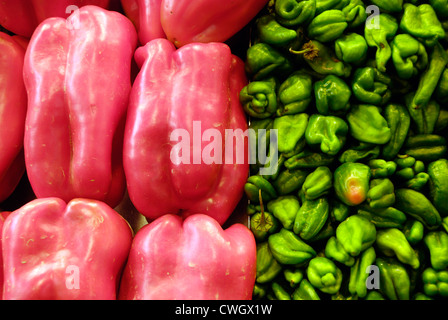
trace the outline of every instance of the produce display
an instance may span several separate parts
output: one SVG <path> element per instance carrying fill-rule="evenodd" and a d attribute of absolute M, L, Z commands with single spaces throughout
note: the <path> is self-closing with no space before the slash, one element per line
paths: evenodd
<path fill-rule="evenodd" d="M 448 3 L 444 1 L 363 1 L 359 0 L 313 1 L 278 0 L 270 2 L 254 21 L 251 45 L 247 51 L 246 68 L 250 82 L 241 92 L 240 99 L 250 119 L 250 127 L 259 133 L 252 140 L 254 145 L 268 145 L 263 149 L 255 148 L 257 161 L 251 164 L 251 174 L 244 189 L 250 202 L 248 212 L 251 217 L 250 227 L 257 241 L 257 272 L 254 299 L 303 300 L 333 300 L 362 299 L 373 300 L 446 299 L 448 295 L 448 187 L 447 132 L 448 125 L 447 90 L 448 61 L 446 27 Z M 267 175 L 261 174 L 260 168 L 276 168 Z"/>
<path fill-rule="evenodd" d="M 444 300 L 448 299 L 448 0 L 260 0 L 232 1 L 202 0 L 66 0 L 6 1 L 0 1 L 0 224 L 1 231 L 0 297 L 4 300 Z"/>

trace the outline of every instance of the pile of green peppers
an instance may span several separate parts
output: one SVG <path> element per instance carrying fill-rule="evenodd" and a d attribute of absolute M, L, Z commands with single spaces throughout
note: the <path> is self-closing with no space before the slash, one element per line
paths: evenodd
<path fill-rule="evenodd" d="M 255 156 L 245 188 L 249 203 L 250 227 L 257 241 L 257 277 L 253 295 L 255 299 L 306 300 L 332 299 L 399 300 L 448 299 L 448 162 L 447 158 L 448 104 L 448 0 L 275 0 L 270 2 L 253 22 L 251 45 L 247 50 L 246 69 L 251 81 L 241 92 L 240 100 L 250 120 L 250 128 L 258 133 L 252 143 L 265 144 L 266 158 Z M 260 169 L 272 165 L 278 170 L 262 175 Z M 277 131 L 277 139 L 273 150 L 270 136 Z"/>

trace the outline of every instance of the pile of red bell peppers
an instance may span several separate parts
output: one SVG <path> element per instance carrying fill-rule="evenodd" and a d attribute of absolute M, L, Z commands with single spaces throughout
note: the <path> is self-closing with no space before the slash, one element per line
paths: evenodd
<path fill-rule="evenodd" d="M 213 150 L 212 159 L 223 159 L 229 129 L 237 133 L 231 138 L 242 139 L 248 123 L 239 100 L 239 92 L 248 83 L 243 62 L 225 42 L 246 26 L 266 4 L 267 0 L 223 1 L 209 0 L 70 0 L 2 0 L 0 7 L 0 81 L 0 205 L 12 195 L 25 176 L 36 197 L 10 212 L 2 212 L 0 222 L 2 251 L 0 269 L 1 294 L 4 300 L 53 299 L 251 299 L 256 274 L 256 243 L 253 235 L 247 227 L 239 223 L 224 226 L 242 198 L 249 169 L 249 162 L 206 161 L 201 155 L 210 154 L 208 140 L 223 148 Z M 137 211 L 149 222 L 137 230 L 114 209 L 128 196 Z M 175 149 L 184 137 L 192 137 L 188 148 Z"/>

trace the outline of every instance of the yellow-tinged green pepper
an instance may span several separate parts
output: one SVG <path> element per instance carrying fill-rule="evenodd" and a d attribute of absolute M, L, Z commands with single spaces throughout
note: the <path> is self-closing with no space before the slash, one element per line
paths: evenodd
<path fill-rule="evenodd" d="M 257 244 L 257 253 L 256 276 L 256 282 L 261 284 L 270 282 L 282 271 L 282 267 L 273 256 L 271 251 L 267 242 Z"/>
<path fill-rule="evenodd" d="M 341 9 L 347 5 L 349 1 L 350 0 L 317 0 L 316 3 L 316 13 L 317 15 L 325 11 L 333 9 Z"/>
<path fill-rule="evenodd" d="M 376 254 L 374 248 L 370 247 L 363 252 L 356 261 L 354 265 L 351 267 L 348 287 L 349 291 L 352 295 L 356 295 L 361 298 L 364 298 L 367 294 L 367 287 L 366 282 L 370 274 L 366 272 L 366 271 L 369 266 L 373 265 L 376 259 Z"/>
<path fill-rule="evenodd" d="M 352 90 L 355 97 L 362 103 L 374 105 L 381 106 L 387 103 L 390 99 L 392 94 L 389 86 L 391 83 L 391 79 L 387 76 L 379 72 L 376 68 L 370 67 L 365 67 L 363 68 L 359 68 L 355 71 L 352 82 Z"/>
<path fill-rule="evenodd" d="M 280 263 L 286 265 L 298 265 L 307 262 L 316 256 L 316 251 L 302 240 L 293 232 L 284 228 L 282 228 L 279 232 L 274 234 L 270 235 L 268 239 L 269 247 L 275 259 Z"/>
<path fill-rule="evenodd" d="M 401 12 L 402 10 L 403 4 L 403 0 L 371 0 L 372 3 L 380 8 L 381 10 L 389 12 Z"/>
<path fill-rule="evenodd" d="M 302 170 L 292 170 L 286 169 L 281 171 L 276 179 L 272 183 L 277 192 L 280 196 L 289 194 L 300 189 L 302 186 L 309 172 Z"/>
<path fill-rule="evenodd" d="M 255 81 L 251 82 L 244 87 L 241 91 L 239 97 L 241 103 L 245 112 L 252 117 L 261 119 L 268 118 L 275 114 L 277 110 L 277 81 L 273 78 L 268 78 L 270 79 Z"/>
<path fill-rule="evenodd" d="M 312 99 L 312 77 L 306 73 L 298 71 L 291 74 L 279 87 L 278 92 L 279 107 L 277 111 L 277 116 L 290 115 L 304 112 L 308 107 Z"/>
<path fill-rule="evenodd" d="M 340 242 L 339 242 L 335 236 L 333 236 L 328 239 L 325 249 L 325 256 L 349 267 L 353 266 L 355 262 L 355 258 L 350 255 L 344 248 Z"/>
<path fill-rule="evenodd" d="M 405 223 L 407 219 L 406 215 L 401 211 L 393 207 L 381 208 L 373 208 L 366 204 L 362 204 L 358 209 L 358 214 L 363 216 L 371 222 L 378 228 L 402 228 Z"/>
<path fill-rule="evenodd" d="M 352 137 L 362 142 L 384 145 L 389 142 L 392 136 L 391 131 L 386 120 L 382 115 L 379 107 L 372 105 L 354 105 L 347 115 L 347 119 Z"/>
<path fill-rule="evenodd" d="M 342 282 L 342 271 L 338 268 L 334 262 L 329 259 L 325 257 L 314 257 L 309 263 L 307 270 L 307 277 L 311 284 L 322 292 L 330 294 L 336 294 L 339 290 L 341 286 Z"/>
<path fill-rule="evenodd" d="M 430 179 L 429 183 L 430 191 L 430 197 L 432 202 L 436 208 L 442 216 L 448 216 L 448 159 L 439 159 L 429 164 L 427 172 Z"/>
<path fill-rule="evenodd" d="M 370 291 L 367 295 L 365 299 L 366 300 L 385 300 L 385 299 L 381 294 L 380 292 L 376 291 Z"/>
<path fill-rule="evenodd" d="M 396 200 L 395 204 L 396 208 L 411 216 L 422 223 L 427 229 L 432 230 L 436 229 L 441 225 L 442 221 L 439 213 L 429 199 L 423 194 L 419 192 L 412 189 L 403 188 L 395 190 Z"/>
<path fill-rule="evenodd" d="M 314 200 L 323 196 L 329 193 L 333 186 L 333 176 L 331 170 L 325 166 L 321 166 L 317 168 L 307 176 L 302 188 L 303 195 L 304 195 L 306 200 Z"/>
<path fill-rule="evenodd" d="M 293 292 L 292 296 L 293 300 L 320 300 L 320 298 L 314 287 L 313 287 L 307 279 L 303 279 L 300 283 L 299 287 Z"/>
<path fill-rule="evenodd" d="M 341 77 L 346 77 L 350 76 L 351 72 L 351 65 L 347 64 L 342 61 L 338 60 L 334 52 L 331 48 L 327 46 L 323 43 L 316 40 L 311 40 L 303 45 L 302 50 L 298 51 L 290 49 L 290 52 L 296 55 L 302 55 L 306 63 L 316 72 L 323 75 L 327 75 L 332 74 Z"/>
<path fill-rule="evenodd" d="M 340 37 L 344 32 L 348 25 L 345 14 L 340 10 L 336 10 L 327 10 L 317 15 L 311 22 L 308 26 L 308 36 L 310 39 L 314 39 L 323 43 L 333 41 Z"/>
<path fill-rule="evenodd" d="M 348 130 L 348 124 L 342 119 L 335 116 L 326 116 L 318 114 L 313 114 L 309 119 L 305 134 L 305 138 L 308 145 L 313 146 L 318 145 L 323 153 L 331 155 L 336 155 L 341 149 L 345 143 Z"/>
<path fill-rule="evenodd" d="M 400 262 L 395 259 L 388 258 L 376 258 L 375 265 L 379 268 L 380 276 L 380 290 L 388 299 L 393 300 L 409 300 L 410 296 L 410 286 L 411 286 L 409 274 L 407 273 L 406 269 Z"/>
<path fill-rule="evenodd" d="M 289 74 L 293 68 L 291 62 L 278 51 L 268 44 L 260 42 L 249 47 L 247 51 L 245 66 L 247 72 L 251 77 L 253 81 L 266 79 L 278 75 Z"/>
<path fill-rule="evenodd" d="M 445 36 L 445 32 L 439 20 L 433 7 L 428 4 L 422 4 L 418 6 L 408 3 L 404 4 L 404 12 L 400 24 L 400 29 L 404 32 L 423 40 L 427 46 L 433 46 L 439 39 L 443 39 Z"/>
<path fill-rule="evenodd" d="M 377 67 L 380 72 L 386 72 L 386 65 L 390 58 L 391 58 L 392 52 L 389 42 L 396 34 L 398 30 L 398 24 L 396 18 L 389 14 L 383 13 L 375 18 L 379 19 L 379 29 L 373 28 L 366 24 L 365 31 L 365 36 L 367 43 L 370 47 L 377 47 L 376 55 L 376 59 Z"/>
<path fill-rule="evenodd" d="M 362 63 L 365 59 L 367 55 L 368 47 L 367 43 L 364 37 L 359 34 L 355 33 L 351 33 L 344 35 L 335 40 L 335 53 L 337 58 L 347 63 L 351 63 L 356 65 Z"/>
<path fill-rule="evenodd" d="M 350 107 L 350 100 L 352 93 L 349 87 L 344 80 L 336 76 L 332 75 L 328 75 L 323 79 L 314 83 L 314 87 L 316 107 L 319 113 L 323 115 L 337 115 L 344 114 Z"/>
<path fill-rule="evenodd" d="M 341 244 L 345 251 L 347 251 L 352 257 L 357 256 L 363 251 L 370 247 L 375 241 L 377 232 L 374 224 L 364 217 L 360 215 L 352 215 L 345 220 L 339 224 L 336 230 L 336 238 Z"/>
<path fill-rule="evenodd" d="M 294 224 L 295 218 L 300 208 L 300 204 L 298 198 L 295 196 L 290 195 L 288 196 L 282 196 L 270 201 L 267 205 L 268 210 L 279 220 L 285 229 L 292 230 Z"/>
<path fill-rule="evenodd" d="M 445 137 L 439 135 L 429 134 L 422 134 L 408 137 L 405 143 L 403 152 L 408 155 L 422 161 L 430 162 L 444 157 L 447 151 L 447 141 Z"/>
<path fill-rule="evenodd" d="M 370 188 L 367 194 L 367 200 L 371 208 L 386 208 L 392 206 L 395 202 L 394 185 L 390 179 L 386 178 L 379 179 L 372 179 L 370 182 Z"/>
<path fill-rule="evenodd" d="M 428 249 L 429 249 L 431 265 L 433 269 L 438 270 L 443 270 L 448 268 L 448 234 L 444 231 L 432 231 L 427 234 L 424 238 L 424 242 Z"/>
<path fill-rule="evenodd" d="M 275 12 L 277 20 L 283 25 L 289 27 L 294 27 L 300 25 L 309 23 L 314 17 L 316 12 L 316 0 L 275 0 Z"/>
<path fill-rule="evenodd" d="M 384 110 L 384 116 L 386 120 L 387 124 L 390 129 L 391 133 L 391 139 L 387 143 L 383 145 L 382 150 L 382 157 L 386 160 L 391 160 L 395 158 L 401 149 L 406 139 L 409 131 L 411 119 L 406 107 L 398 104 L 388 104 Z"/>
<path fill-rule="evenodd" d="M 406 238 L 411 245 L 414 245 L 418 243 L 423 239 L 424 235 L 424 226 L 420 221 L 416 220 L 411 220 L 407 221 L 405 225 L 404 224 L 403 232 Z"/>
<path fill-rule="evenodd" d="M 337 197 L 344 203 L 349 206 L 353 206 L 358 205 L 365 201 L 367 197 L 367 193 L 369 189 L 369 185 L 371 174 L 370 169 L 367 165 L 360 163 L 352 163 L 348 162 L 339 166 L 334 173 L 334 187 Z"/>
<path fill-rule="evenodd" d="M 290 295 L 282 286 L 282 285 L 275 281 L 271 284 L 272 291 L 274 295 L 276 300 L 291 300 L 291 296 Z"/>
<path fill-rule="evenodd" d="M 305 169 L 309 169 L 316 168 L 320 166 L 328 166 L 332 164 L 334 160 L 333 156 L 323 153 L 313 152 L 309 150 L 305 150 L 294 156 L 286 160 L 284 164 L 286 168 L 290 170 Z"/>
<path fill-rule="evenodd" d="M 322 197 L 314 200 L 305 200 L 299 210 L 295 218 L 293 229 L 294 233 L 298 235 L 304 240 L 308 240 L 312 238 L 318 234 L 325 224 L 329 215 L 329 203 L 326 197 Z"/>
<path fill-rule="evenodd" d="M 403 263 L 410 265 L 414 269 L 419 268 L 420 264 L 417 253 L 413 249 L 402 231 L 396 228 L 389 228 L 385 229 L 381 229 L 377 231 L 376 244 L 379 250 L 387 256 L 395 256 Z"/>
<path fill-rule="evenodd" d="M 294 288 L 303 280 L 304 276 L 304 272 L 300 269 L 293 270 L 291 269 L 285 269 L 283 273 L 285 280 L 289 283 L 290 287 Z"/>
<path fill-rule="evenodd" d="M 425 46 L 409 34 L 398 34 L 391 43 L 392 53 L 392 60 L 396 69 L 398 76 L 403 79 L 409 79 L 421 73 L 428 66 L 428 55 Z"/>
<path fill-rule="evenodd" d="M 307 127 L 309 115 L 305 113 L 301 113 L 293 115 L 285 115 L 280 117 L 276 117 L 274 121 L 273 129 L 278 131 L 278 151 L 281 153 L 287 153 L 293 151 L 299 142 L 304 136 Z"/>
<path fill-rule="evenodd" d="M 428 268 L 423 271 L 422 275 L 423 285 L 423 289 L 425 294 L 431 297 L 439 296 L 444 297 L 448 297 L 448 270 L 438 271 L 431 268 Z"/>

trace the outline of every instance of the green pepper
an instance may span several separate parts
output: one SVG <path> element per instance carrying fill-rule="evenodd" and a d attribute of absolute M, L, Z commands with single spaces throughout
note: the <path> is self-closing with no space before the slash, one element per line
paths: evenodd
<path fill-rule="evenodd" d="M 403 0 L 371 0 L 372 4 L 373 4 L 379 7 L 381 10 L 389 12 L 401 12 L 402 10 L 403 4 Z"/>
<path fill-rule="evenodd" d="M 309 261 L 311 259 L 316 256 L 316 251 L 302 240 L 293 232 L 284 228 L 282 228 L 279 232 L 274 234 L 270 235 L 268 239 L 269 247 L 275 259 L 280 263 L 286 265 L 295 265 L 302 264 Z"/>
<path fill-rule="evenodd" d="M 432 231 L 427 234 L 424 238 L 424 242 L 428 249 L 430 253 L 430 259 L 432 268 L 436 270 L 443 270 L 448 268 L 448 234 L 444 231 Z"/>
<path fill-rule="evenodd" d="M 442 216 L 448 216 L 448 159 L 439 159 L 429 164 L 427 172 L 429 176 L 430 180 L 429 184 L 430 190 L 430 197 L 432 202 L 436 208 Z"/>
<path fill-rule="evenodd" d="M 277 88 L 277 81 L 273 78 L 269 78 L 269 79 L 251 82 L 242 89 L 240 93 L 240 101 L 242 105 L 245 112 L 252 117 L 261 119 L 268 118 L 275 114 L 277 110 L 277 96 L 276 92 Z"/>
<path fill-rule="evenodd" d="M 345 15 L 341 10 L 326 10 L 315 17 L 308 26 L 308 36 L 310 39 L 314 39 L 323 43 L 333 41 L 340 37 L 348 26 Z"/>
<path fill-rule="evenodd" d="M 402 231 L 396 228 L 389 228 L 385 229 L 380 229 L 377 233 L 376 244 L 379 250 L 383 253 L 388 256 L 396 256 L 400 262 L 410 265 L 414 269 L 419 268 L 420 264 L 417 254 L 411 246 L 407 239 Z"/>
<path fill-rule="evenodd" d="M 431 268 L 427 268 L 422 272 L 423 289 L 426 295 L 433 297 L 435 296 L 448 297 L 448 270 L 438 271 Z"/>
<path fill-rule="evenodd" d="M 416 175 L 425 171 L 425 165 L 421 160 L 417 160 L 413 157 L 406 155 L 403 156 L 399 155 L 395 162 L 396 162 L 397 166 L 397 170 L 395 173 L 396 177 L 402 180 L 409 180 L 413 179 Z"/>
<path fill-rule="evenodd" d="M 349 206 L 353 206 L 361 204 L 367 197 L 367 193 L 369 189 L 369 183 L 371 175 L 370 169 L 367 165 L 360 163 L 352 163 L 348 162 L 339 166 L 334 172 L 334 187 L 336 195 L 342 202 Z"/>
<path fill-rule="evenodd" d="M 286 160 L 284 164 L 286 168 L 290 170 L 303 169 L 309 169 L 316 168 L 320 166 L 328 166 L 332 164 L 334 160 L 333 156 L 327 154 L 315 152 L 312 152 L 308 150 L 304 150 L 304 151 Z"/>
<path fill-rule="evenodd" d="M 300 283 L 299 287 L 293 292 L 292 296 L 293 300 L 320 300 L 320 298 L 314 287 L 313 287 L 307 279 L 303 279 Z"/>
<path fill-rule="evenodd" d="M 260 42 L 249 47 L 247 51 L 245 66 L 247 72 L 251 77 L 253 81 L 262 80 L 275 76 L 285 74 L 289 74 L 293 68 L 291 62 L 278 51 L 268 44 Z"/>
<path fill-rule="evenodd" d="M 330 294 L 334 294 L 338 292 L 341 286 L 342 282 L 342 271 L 338 268 L 334 262 L 329 259 L 325 257 L 316 257 L 310 260 L 307 270 L 307 277 L 311 284 L 322 292 Z"/>
<path fill-rule="evenodd" d="M 322 197 L 314 200 L 305 200 L 299 210 L 295 218 L 293 229 L 294 233 L 298 235 L 304 240 L 308 240 L 312 238 L 319 233 L 325 224 L 329 215 L 329 203 L 326 197 Z"/>
<path fill-rule="evenodd" d="M 405 223 L 407 219 L 406 215 L 401 211 L 393 207 L 381 208 L 373 208 L 366 204 L 364 204 L 358 207 L 358 214 L 363 216 L 371 222 L 378 228 L 402 228 Z"/>
<path fill-rule="evenodd" d="M 384 145 L 389 142 L 392 136 L 391 131 L 386 120 L 382 115 L 379 107 L 372 105 L 354 105 L 347 115 L 347 120 L 349 124 L 351 135 L 356 139 L 363 142 Z"/>
<path fill-rule="evenodd" d="M 294 27 L 302 24 L 306 24 L 310 22 L 314 17 L 316 12 L 316 0 L 275 0 L 275 9 L 276 19 L 283 25 L 289 27 Z"/>
<path fill-rule="evenodd" d="M 261 284 L 270 282 L 282 271 L 282 267 L 273 256 L 271 251 L 267 242 L 263 242 L 256 245 L 257 251 L 256 276 L 256 282 Z"/>
<path fill-rule="evenodd" d="M 404 4 L 404 12 L 400 24 L 400 29 L 404 32 L 423 40 L 427 46 L 433 46 L 439 39 L 443 39 L 445 36 L 445 32 L 439 20 L 433 7 L 428 4 L 422 4 L 418 6 L 408 3 Z"/>
<path fill-rule="evenodd" d="M 274 130 L 278 130 L 278 151 L 282 153 L 287 153 L 292 151 L 303 137 L 305 133 L 307 127 L 309 115 L 305 113 L 300 113 L 293 115 L 287 115 L 275 118 L 273 128 Z"/>
<path fill-rule="evenodd" d="M 341 149 L 345 143 L 348 130 L 348 124 L 342 119 L 335 116 L 326 116 L 318 114 L 313 114 L 310 118 L 306 129 L 305 136 L 306 142 L 311 146 L 318 145 L 323 153 L 331 155 L 336 155 Z"/>
<path fill-rule="evenodd" d="M 414 245 L 418 243 L 423 239 L 424 233 L 424 226 L 420 221 L 416 220 L 413 219 L 406 222 L 405 226 L 404 224 L 403 232 L 406 238 L 411 245 Z"/>
<path fill-rule="evenodd" d="M 444 231 L 448 232 L 448 216 L 446 216 L 446 217 L 442 219 L 442 227 L 446 230 Z"/>
<path fill-rule="evenodd" d="M 364 61 L 367 55 L 368 47 L 367 43 L 364 37 L 359 34 L 355 33 L 349 33 L 338 38 L 335 42 L 335 53 L 337 58 L 347 63 L 358 64 Z"/>
<path fill-rule="evenodd" d="M 377 291 L 370 291 L 367 295 L 365 299 L 366 300 L 385 300 L 381 293 Z"/>
<path fill-rule="evenodd" d="M 250 228 L 256 240 L 260 242 L 266 240 L 269 235 L 278 231 L 280 224 L 278 220 L 271 213 L 265 212 L 262 208 L 261 212 L 258 212 L 252 215 L 250 221 Z"/>
<path fill-rule="evenodd" d="M 350 1 L 348 0 L 317 0 L 316 3 L 316 14 L 319 14 L 325 11 L 333 9 L 341 9 Z"/>
<path fill-rule="evenodd" d="M 349 216 L 350 212 L 349 206 L 334 198 L 333 197 L 330 201 L 330 207 L 331 207 L 330 211 L 330 215 L 333 220 L 338 222 L 342 222 L 343 221 Z"/>
<path fill-rule="evenodd" d="M 302 55 L 306 63 L 316 72 L 323 75 L 327 75 L 332 74 L 341 77 L 348 77 L 351 73 L 351 65 L 347 64 L 342 61 L 338 60 L 334 52 L 331 48 L 320 42 L 316 40 L 311 40 L 303 45 L 302 50 L 298 51 L 290 49 L 290 52 L 296 55 Z"/>
<path fill-rule="evenodd" d="M 278 300 L 291 300 L 291 297 L 289 293 L 284 289 L 282 285 L 275 281 L 271 284 L 272 291 L 277 301 Z"/>
<path fill-rule="evenodd" d="M 409 79 L 421 73 L 428 66 L 428 55 L 424 45 L 410 35 L 408 34 L 398 34 L 391 43 L 392 53 L 392 60 L 396 69 L 398 76 L 403 79 Z"/>
<path fill-rule="evenodd" d="M 376 254 L 374 248 L 370 247 L 364 251 L 356 261 L 354 265 L 351 267 L 348 287 L 349 291 L 352 295 L 356 295 L 361 298 L 364 298 L 367 294 L 367 289 L 366 282 L 369 275 L 366 271 L 368 267 L 374 264 L 376 258 Z"/>
<path fill-rule="evenodd" d="M 375 68 L 369 67 L 365 67 L 363 68 L 359 68 L 355 71 L 352 82 L 352 88 L 354 96 L 362 103 L 374 105 L 381 106 L 385 104 L 390 100 L 391 96 L 391 91 L 389 87 L 391 80 L 389 77 L 382 74 Z"/>
<path fill-rule="evenodd" d="M 296 288 L 299 283 L 303 280 L 304 276 L 304 272 L 300 269 L 293 270 L 289 269 L 285 269 L 283 272 L 284 277 L 287 282 L 289 283 L 290 287 L 295 288 Z"/>
<path fill-rule="evenodd" d="M 274 188 L 268 180 L 261 176 L 255 175 L 248 178 L 244 187 L 245 193 L 250 201 L 254 203 L 260 203 L 260 189 L 261 191 L 261 196 L 263 201 L 267 202 L 277 197 L 277 194 Z"/>
<path fill-rule="evenodd" d="M 277 111 L 277 116 L 289 115 L 294 114 L 301 113 L 305 111 L 309 105 L 311 101 L 312 91 L 312 77 L 305 73 L 299 71 L 291 74 L 280 86 L 278 92 L 278 98 L 280 103 L 279 108 Z"/>
<path fill-rule="evenodd" d="M 388 299 L 393 300 L 409 300 L 410 296 L 410 286 L 411 286 L 409 274 L 407 273 L 406 269 L 400 262 L 395 259 L 377 258 L 375 263 L 379 270 L 380 274 L 380 290 Z"/>
<path fill-rule="evenodd" d="M 281 171 L 276 179 L 272 183 L 277 192 L 280 196 L 289 194 L 301 188 L 309 172 L 302 170 L 292 170 L 286 169 Z"/>
<path fill-rule="evenodd" d="M 437 228 L 441 225 L 442 221 L 439 213 L 428 198 L 423 194 L 417 191 L 411 189 L 404 188 L 395 190 L 396 202 L 395 204 L 396 208 L 411 216 L 417 220 L 424 224 L 424 226 L 430 230 L 433 230 Z"/>
<path fill-rule="evenodd" d="M 395 172 L 397 168 L 397 164 L 393 161 L 387 161 L 383 159 L 373 159 L 368 162 L 368 167 L 369 165 L 372 177 L 372 178 L 376 179 L 387 178 L 393 175 Z"/>
<path fill-rule="evenodd" d="M 399 152 L 406 140 L 409 130 L 411 121 L 409 113 L 406 107 L 398 104 L 388 104 L 384 110 L 384 116 L 386 120 L 387 124 L 390 129 L 391 133 L 391 139 L 387 143 L 383 145 L 382 150 L 382 157 L 386 160 L 391 160 L 395 158 Z"/>
<path fill-rule="evenodd" d="M 352 162 L 357 162 L 363 160 L 377 159 L 381 151 L 379 145 L 357 141 L 353 146 L 348 148 L 341 154 L 339 158 L 339 162 L 343 163 Z"/>
<path fill-rule="evenodd" d="M 285 229 L 292 230 L 294 223 L 295 218 L 300 208 L 300 204 L 298 198 L 294 196 L 290 195 L 291 196 L 282 196 L 270 201 L 267 205 L 268 210 L 279 220 Z"/>
<path fill-rule="evenodd" d="M 436 88 L 434 93 L 435 97 L 436 100 L 441 103 L 447 103 L 448 101 L 448 68 L 445 68 L 443 71 Z"/>
<path fill-rule="evenodd" d="M 377 67 L 380 72 L 386 72 L 386 65 L 390 58 L 391 58 L 392 52 L 389 42 L 396 34 L 398 30 L 398 24 L 396 18 L 391 15 L 385 13 L 381 13 L 377 18 L 379 21 L 379 29 L 372 28 L 366 24 L 365 31 L 365 36 L 367 43 L 370 47 L 376 47 L 376 59 Z"/>
<path fill-rule="evenodd" d="M 429 0 L 429 2 L 432 7 L 439 17 L 444 18 L 448 18 L 448 1 L 446 0 Z"/>
<path fill-rule="evenodd" d="M 255 23 L 260 42 L 266 43 L 272 46 L 281 47 L 287 46 L 291 43 L 298 38 L 297 31 L 285 27 L 280 24 L 276 19 L 275 14 L 268 14 L 264 15 L 257 19 Z"/>
<path fill-rule="evenodd" d="M 427 104 L 422 105 L 418 108 L 413 108 L 413 103 L 414 93 L 409 93 L 411 94 L 406 95 L 405 99 L 408 109 L 410 115 L 412 119 L 416 134 L 431 134 L 434 132 L 437 121 L 439 117 L 440 109 L 440 105 L 434 100 L 430 100 Z"/>
<path fill-rule="evenodd" d="M 424 161 L 430 162 L 444 157 L 447 151 L 447 141 L 445 137 L 439 135 L 429 134 L 422 134 L 408 137 L 407 141 L 405 142 L 404 149 L 404 153 L 419 160 Z"/>
<path fill-rule="evenodd" d="M 344 13 L 346 20 L 348 24 L 348 28 L 355 28 L 359 27 L 366 22 L 367 16 L 366 9 L 364 4 L 362 0 L 350 0 L 350 1 L 346 6 L 342 8 L 342 12 Z"/>
<path fill-rule="evenodd" d="M 430 55 L 430 60 L 429 65 L 420 77 L 419 84 L 411 103 L 410 102 L 408 108 L 418 109 L 427 104 L 428 104 L 433 94 L 437 87 L 437 85 L 448 62 L 448 55 L 445 51 L 441 44 L 437 42 L 434 47 L 433 51 Z"/>
<path fill-rule="evenodd" d="M 382 178 L 380 179 L 372 179 L 370 182 L 370 188 L 367 194 L 367 201 L 372 208 L 386 208 L 391 206 L 395 203 L 394 185 L 390 179 L 386 178 Z"/>
<path fill-rule="evenodd" d="M 352 93 L 349 87 L 345 82 L 345 81 L 336 76 L 332 75 L 328 75 L 323 79 L 314 83 L 314 87 L 316 107 L 319 113 L 323 115 L 335 115 L 344 114 L 350 107 L 350 98 Z"/>
<path fill-rule="evenodd" d="M 334 260 L 349 267 L 353 266 L 355 262 L 355 258 L 350 255 L 344 248 L 341 243 L 342 242 L 339 242 L 335 236 L 331 236 L 328 240 L 326 244 L 325 251 L 325 256 Z"/>
<path fill-rule="evenodd" d="M 302 191 L 304 195 L 306 200 L 314 200 L 325 195 L 329 193 L 333 186 L 333 176 L 331 170 L 325 166 L 321 166 L 317 168 L 307 176 L 305 181 L 302 187 Z"/>
<path fill-rule="evenodd" d="M 345 220 L 339 224 L 336 230 L 336 236 L 337 240 L 341 243 L 342 247 L 352 256 L 357 256 L 363 251 L 370 247 L 375 241 L 377 232 L 374 224 L 364 217 L 360 215 L 352 215 Z"/>

